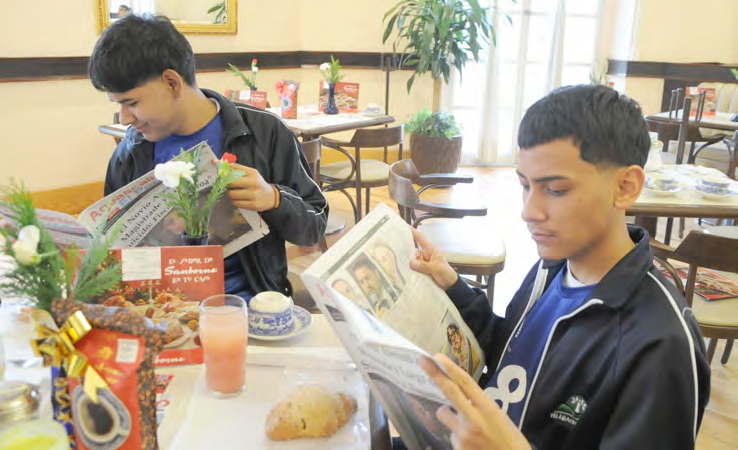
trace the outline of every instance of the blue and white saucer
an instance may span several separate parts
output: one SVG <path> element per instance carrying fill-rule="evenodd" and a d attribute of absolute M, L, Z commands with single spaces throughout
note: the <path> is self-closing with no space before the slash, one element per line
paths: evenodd
<path fill-rule="evenodd" d="M 299 335 L 306 331 L 312 323 L 312 315 L 307 310 L 294 304 L 292 312 L 294 323 L 294 327 L 291 331 L 276 335 L 272 334 L 268 335 L 256 333 L 249 331 L 249 338 L 267 341 L 275 341 L 288 339 Z"/>
<path fill-rule="evenodd" d="M 712 192 L 707 192 L 703 190 L 699 185 L 695 189 L 704 199 L 711 200 L 721 201 L 736 198 L 734 197 L 738 194 L 738 190 L 731 188 L 724 194 L 719 194 Z"/>

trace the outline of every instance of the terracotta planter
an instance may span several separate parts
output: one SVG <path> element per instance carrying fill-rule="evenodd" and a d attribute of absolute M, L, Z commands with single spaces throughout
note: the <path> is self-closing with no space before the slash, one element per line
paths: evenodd
<path fill-rule="evenodd" d="M 458 168 L 461 159 L 462 143 L 462 135 L 455 136 L 450 139 L 413 134 L 410 140 L 411 158 L 420 174 L 437 173 L 454 173 Z"/>

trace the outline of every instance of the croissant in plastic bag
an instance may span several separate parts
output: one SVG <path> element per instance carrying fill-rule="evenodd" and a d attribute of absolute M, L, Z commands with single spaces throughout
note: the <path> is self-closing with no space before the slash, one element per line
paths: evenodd
<path fill-rule="evenodd" d="M 279 441 L 307 437 L 326 437 L 332 435 L 350 420 L 357 410 L 357 400 L 351 396 L 341 393 L 333 393 L 318 385 L 307 385 L 299 388 L 277 404 L 269 413 L 266 423 L 266 433 L 270 439 Z"/>

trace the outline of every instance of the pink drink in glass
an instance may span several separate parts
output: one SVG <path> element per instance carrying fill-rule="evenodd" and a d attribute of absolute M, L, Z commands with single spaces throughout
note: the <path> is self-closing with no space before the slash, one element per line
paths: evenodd
<path fill-rule="evenodd" d="M 229 396 L 236 395 L 244 389 L 245 383 L 246 358 L 248 335 L 248 309 L 244 300 L 237 296 L 225 294 L 209 297 L 201 303 L 200 331 L 203 348 L 206 373 L 206 382 L 209 389 L 219 396 Z"/>

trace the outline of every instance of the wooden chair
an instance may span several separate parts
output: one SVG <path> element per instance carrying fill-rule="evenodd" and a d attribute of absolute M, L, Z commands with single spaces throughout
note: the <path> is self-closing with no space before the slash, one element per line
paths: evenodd
<path fill-rule="evenodd" d="M 310 174 L 315 182 L 320 186 L 321 182 L 320 168 L 320 164 L 322 149 L 321 139 L 319 138 L 314 140 L 305 142 L 301 142 L 302 151 L 306 158 L 311 172 Z M 327 251 L 327 242 L 324 234 L 320 240 L 319 244 L 322 252 Z"/>
<path fill-rule="evenodd" d="M 448 262 L 459 274 L 476 276 L 476 281 L 467 280 L 470 284 L 486 290 L 488 299 L 491 306 L 493 301 L 495 275 L 504 269 L 505 259 L 505 249 L 502 240 L 488 229 L 483 223 L 462 219 L 469 216 L 486 216 L 487 207 L 460 207 L 449 204 L 427 202 L 420 199 L 420 195 L 431 189 L 450 186 L 460 183 L 471 183 L 474 179 L 453 174 L 434 174 L 420 175 L 410 159 L 395 162 L 390 168 L 389 179 L 390 196 L 398 205 L 400 215 L 409 224 L 423 232 L 444 255 Z M 421 185 L 420 189 L 416 192 L 414 184 Z"/>
<path fill-rule="evenodd" d="M 676 249 L 672 248 L 662 244 L 652 241 L 652 247 L 658 262 L 670 272 L 674 280 L 680 280 L 673 267 L 666 259 L 672 259 L 689 264 L 686 286 L 682 286 L 680 282 L 675 283 L 686 299 L 693 311 L 702 331 L 703 336 L 710 339 L 708 347 L 708 361 L 712 361 L 719 339 L 728 339 L 721 361 L 722 365 L 727 363 L 734 339 L 738 338 L 738 299 L 728 299 L 712 301 L 708 301 L 694 293 L 698 267 L 738 274 L 738 239 L 693 230 Z"/>
<path fill-rule="evenodd" d="M 321 166 L 321 179 L 325 191 L 339 190 L 348 198 L 353 208 L 356 223 L 370 210 L 370 190 L 374 187 L 386 186 L 388 182 L 389 167 L 388 162 L 388 151 L 390 147 L 398 146 L 398 160 L 402 159 L 403 152 L 404 126 L 400 125 L 394 127 L 371 129 L 358 129 L 350 141 L 346 142 L 322 137 L 323 147 L 336 150 L 345 156 L 347 160 Z M 371 159 L 361 159 L 361 148 L 384 148 L 384 157 L 382 161 Z M 356 200 L 345 190 L 349 188 L 356 188 Z M 362 196 L 362 188 L 366 191 L 364 200 Z M 354 155 L 346 149 L 354 148 Z"/>

